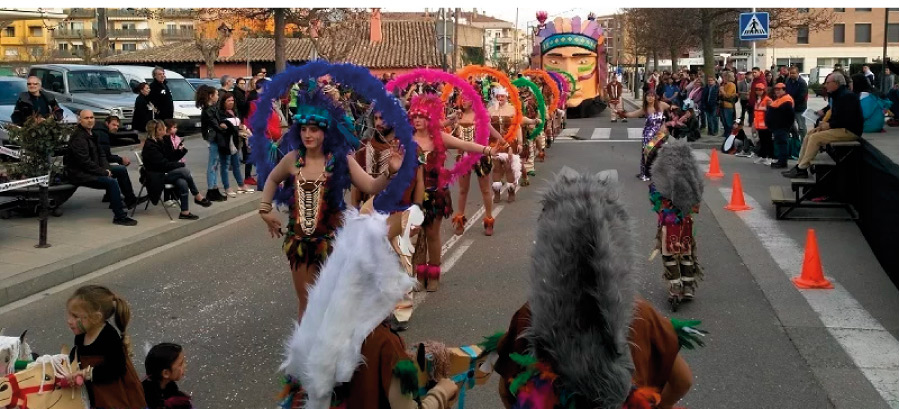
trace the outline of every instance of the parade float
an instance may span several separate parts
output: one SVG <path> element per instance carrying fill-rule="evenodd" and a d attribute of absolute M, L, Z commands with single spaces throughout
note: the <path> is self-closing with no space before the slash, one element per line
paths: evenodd
<path fill-rule="evenodd" d="M 551 21 L 547 21 L 547 12 L 541 11 L 537 13 L 539 25 L 536 29 L 531 64 L 532 68 L 559 73 L 569 82 L 570 94 L 567 99 L 566 104 L 568 115 L 574 117 L 589 117 L 602 111 L 607 106 L 603 100 L 603 90 L 608 72 L 604 45 L 605 39 L 603 29 L 591 13 L 584 22 L 580 17 L 568 18 L 558 17 Z"/>

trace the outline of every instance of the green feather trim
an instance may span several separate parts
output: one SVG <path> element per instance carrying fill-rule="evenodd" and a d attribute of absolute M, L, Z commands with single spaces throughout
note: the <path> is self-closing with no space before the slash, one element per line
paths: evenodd
<path fill-rule="evenodd" d="M 398 362 L 394 367 L 392 371 L 393 375 L 400 381 L 401 390 L 404 395 L 408 395 L 414 398 L 418 395 L 419 386 L 418 383 L 418 371 L 416 365 L 411 360 L 405 359 Z"/>
<path fill-rule="evenodd" d="M 477 345 L 483 350 L 482 355 L 484 355 L 497 350 L 500 340 L 507 334 L 501 331 L 489 336 L 485 337 L 483 341 Z"/>
<path fill-rule="evenodd" d="M 677 335 L 680 348 L 692 350 L 696 347 L 702 347 L 706 345 L 701 338 L 709 332 L 704 330 L 696 328 L 702 322 L 699 320 L 680 320 L 676 318 L 671 318 L 670 320 L 674 328 Z"/>
<path fill-rule="evenodd" d="M 515 396 L 520 388 L 526 384 L 532 377 L 538 374 L 538 370 L 534 366 L 537 362 L 536 357 L 514 353 L 509 355 L 510 359 L 520 366 L 521 366 L 527 370 L 520 373 L 510 382 L 509 389 L 511 393 Z"/>
<path fill-rule="evenodd" d="M 544 129 L 547 119 L 546 105 L 542 94 L 539 87 L 535 83 L 523 77 L 517 79 L 511 83 L 517 87 L 527 87 L 535 97 L 538 107 L 538 111 L 541 122 L 527 137 L 528 140 L 534 140 Z M 525 109 L 523 104 L 523 111 Z"/>

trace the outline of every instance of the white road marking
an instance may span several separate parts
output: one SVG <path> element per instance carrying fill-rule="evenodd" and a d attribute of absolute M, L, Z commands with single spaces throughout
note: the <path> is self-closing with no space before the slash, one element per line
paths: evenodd
<path fill-rule="evenodd" d="M 605 139 L 609 139 L 610 137 L 611 129 L 609 128 L 595 128 L 590 139 L 592 140 Z"/>
<path fill-rule="evenodd" d="M 628 136 L 629 139 L 633 139 L 640 140 L 643 138 L 643 128 L 627 128 Z"/>
<path fill-rule="evenodd" d="M 569 137 L 574 138 L 577 134 L 580 129 L 581 128 L 566 128 L 561 131 L 559 136 L 562 137 Z"/>
<path fill-rule="evenodd" d="M 834 290 L 798 290 L 817 314 L 824 326 L 837 341 L 886 402 L 893 408 L 898 408 L 898 395 L 897 372 L 900 367 L 896 358 L 900 352 L 898 341 L 865 310 L 851 294 L 831 277 L 827 277 L 834 285 Z M 777 222 L 766 213 L 763 206 L 745 192 L 745 200 L 752 210 L 736 213 L 756 235 L 786 276 L 791 277 L 799 275 L 804 256 L 802 247 L 782 232 Z M 719 191 L 727 201 L 731 196 L 731 188 L 721 187 Z M 792 285 L 789 280 L 785 285 Z"/>
<path fill-rule="evenodd" d="M 451 254 L 442 262 L 442 274 L 446 274 L 447 272 L 451 270 L 456 263 L 474 242 L 474 239 L 467 239 Z"/>

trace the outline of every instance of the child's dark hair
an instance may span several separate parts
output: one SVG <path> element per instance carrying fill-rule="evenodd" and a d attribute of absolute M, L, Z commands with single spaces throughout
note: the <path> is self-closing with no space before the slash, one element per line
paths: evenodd
<path fill-rule="evenodd" d="M 167 131 L 168 131 L 177 126 L 177 122 L 173 119 L 165 119 L 164 121 Z"/>
<path fill-rule="evenodd" d="M 106 287 L 97 285 L 87 285 L 79 288 L 69 299 L 68 303 L 78 299 L 85 311 L 89 313 L 100 312 L 104 322 L 114 316 L 115 327 L 121 332 L 128 356 L 132 354 L 130 339 L 126 333 L 127 327 L 131 318 L 130 306 L 128 302 Z"/>
<path fill-rule="evenodd" d="M 162 372 L 165 370 L 171 370 L 172 366 L 181 354 L 183 350 L 182 346 L 172 343 L 161 343 L 152 347 L 148 353 L 145 360 L 145 370 L 146 374 L 151 380 L 158 381 L 162 380 Z"/>

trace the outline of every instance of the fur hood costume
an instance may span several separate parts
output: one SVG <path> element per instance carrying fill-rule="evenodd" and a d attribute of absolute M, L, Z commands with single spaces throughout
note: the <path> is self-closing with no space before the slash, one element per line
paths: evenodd
<path fill-rule="evenodd" d="M 635 276 L 637 263 L 632 220 L 620 198 L 620 188 L 615 171 L 605 171 L 595 175 L 583 175 L 564 167 L 542 199 L 543 209 L 537 223 L 537 240 L 532 256 L 531 287 L 527 304 L 514 314 L 507 332 L 490 337 L 483 345 L 496 372 L 501 375 L 500 397 L 508 408 L 528 409 L 543 408 L 592 409 L 649 408 L 659 402 L 659 393 L 665 385 L 678 353 L 682 333 L 694 335 L 688 347 L 699 339 L 684 323 L 676 324 L 665 319 L 648 303 L 636 296 Z"/>
<path fill-rule="evenodd" d="M 661 149 L 652 167 L 652 182 L 649 187 L 649 195 L 653 210 L 658 216 L 658 231 L 656 241 L 656 248 L 650 258 L 655 258 L 656 252 L 661 252 L 664 266 L 664 277 L 668 282 L 670 302 L 673 310 L 677 310 L 679 303 L 683 300 L 692 300 L 697 284 L 695 280 L 702 277 L 702 272 L 696 257 L 696 243 L 693 233 L 693 220 L 692 215 L 698 213 L 703 193 L 703 184 L 697 162 L 687 142 L 680 140 L 673 140 L 665 144 Z"/>

